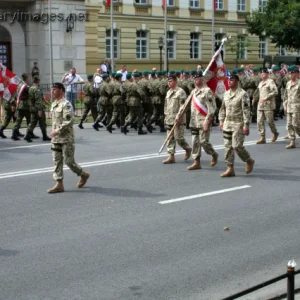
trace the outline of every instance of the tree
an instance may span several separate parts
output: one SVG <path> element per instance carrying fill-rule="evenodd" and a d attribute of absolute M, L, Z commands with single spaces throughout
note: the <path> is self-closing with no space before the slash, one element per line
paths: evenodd
<path fill-rule="evenodd" d="M 246 20 L 249 33 L 254 34 L 260 37 L 264 36 L 270 38 L 271 42 L 276 44 L 276 47 L 284 47 L 290 50 L 300 50 L 300 36 L 299 32 L 300 24 L 300 0 L 268 0 L 266 6 L 254 11 Z"/>

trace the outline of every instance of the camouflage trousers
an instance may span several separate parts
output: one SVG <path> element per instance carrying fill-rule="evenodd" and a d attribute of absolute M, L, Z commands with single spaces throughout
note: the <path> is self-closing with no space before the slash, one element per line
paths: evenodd
<path fill-rule="evenodd" d="M 16 112 L 12 112 L 11 109 L 12 108 L 5 108 L 5 115 L 3 124 L 1 128 L 2 130 L 6 129 L 9 124 L 15 113 Z"/>
<path fill-rule="evenodd" d="M 21 126 L 22 122 L 25 116 L 26 119 L 27 125 L 28 126 L 30 124 L 31 120 L 31 115 L 30 111 L 26 110 L 18 110 L 17 113 L 17 119 L 12 131 L 14 132 L 18 132 Z"/>
<path fill-rule="evenodd" d="M 111 120 L 109 124 L 110 125 L 114 125 L 118 119 L 120 120 L 120 124 L 122 127 L 125 123 L 125 104 L 118 104 L 113 106 L 113 111 Z"/>
<path fill-rule="evenodd" d="M 84 105 L 84 109 L 83 114 L 81 119 L 83 123 L 85 121 L 87 117 L 89 112 L 91 111 L 92 116 L 94 121 L 96 120 L 98 112 L 97 114 L 97 106 L 95 102 L 93 101 L 88 101 L 90 102 L 85 102 Z"/>
<path fill-rule="evenodd" d="M 234 155 L 235 151 L 237 154 L 243 162 L 246 162 L 250 157 L 250 155 L 243 145 L 245 137 L 243 133 L 241 127 L 241 129 L 234 131 L 227 131 L 223 130 L 223 135 L 225 147 L 225 164 L 226 162 L 227 166 L 231 166 L 234 165 L 235 153 Z"/>
<path fill-rule="evenodd" d="M 148 102 L 142 103 L 142 104 L 144 116 L 147 119 L 145 120 L 149 120 L 153 113 L 153 105 L 151 101 L 151 100 L 146 101 Z"/>
<path fill-rule="evenodd" d="M 258 130 L 261 136 L 265 136 L 265 122 L 266 120 L 268 124 L 272 133 L 274 134 L 277 133 L 277 129 L 274 120 L 274 111 L 272 110 L 258 110 L 257 113 L 257 122 Z"/>
<path fill-rule="evenodd" d="M 64 177 L 63 172 L 64 161 L 67 166 L 75 173 L 79 176 L 81 176 L 83 171 L 83 170 L 75 161 L 74 157 L 75 151 L 75 147 L 74 143 L 66 143 L 62 144 L 56 143 L 52 143 L 51 150 L 54 152 L 52 152 L 54 167 L 54 172 L 53 176 L 54 180 L 63 180 Z"/>
<path fill-rule="evenodd" d="M 176 143 L 185 150 L 189 149 L 190 147 L 184 137 L 184 133 L 185 125 L 180 125 L 175 128 L 173 137 L 171 138 L 167 144 L 167 152 L 170 154 L 175 154 L 176 144 Z M 168 135 L 173 126 L 171 125 L 167 125 L 167 135 Z"/>
<path fill-rule="evenodd" d="M 129 112 L 125 120 L 125 124 L 128 125 L 129 125 L 137 121 L 137 127 L 139 128 L 143 126 L 143 111 L 142 106 L 129 106 Z"/>
<path fill-rule="evenodd" d="M 104 118 L 106 114 L 106 121 L 108 125 L 111 119 L 113 110 L 113 106 L 112 104 L 108 105 L 105 105 L 99 104 L 99 112 L 98 117 L 97 117 L 95 122 L 101 122 Z"/>
<path fill-rule="evenodd" d="M 46 132 L 47 123 L 46 125 L 46 116 L 44 110 L 42 113 L 42 117 L 40 117 L 38 116 L 38 112 L 31 112 L 31 121 L 29 125 L 28 126 L 28 130 L 29 132 L 33 132 L 33 131 L 37 125 L 38 122 L 39 124 L 39 126 L 43 135 L 44 135 L 48 134 Z"/>
<path fill-rule="evenodd" d="M 153 114 L 152 115 L 149 122 L 149 125 L 153 124 L 155 122 L 159 122 L 159 125 L 162 126 L 164 125 L 164 105 L 162 104 L 156 104 L 152 105 L 154 106 Z"/>
<path fill-rule="evenodd" d="M 286 128 L 288 132 L 289 138 L 293 140 L 296 138 L 296 133 L 299 137 L 300 135 L 300 114 L 299 112 L 297 113 L 287 113 L 287 124 Z"/>
<path fill-rule="evenodd" d="M 192 156 L 194 160 L 195 160 L 201 157 L 201 152 L 203 146 L 204 151 L 209 155 L 214 155 L 215 151 L 212 145 L 209 141 L 211 129 L 211 127 L 210 126 L 206 132 L 203 131 L 203 128 L 191 128 L 192 136 Z"/>

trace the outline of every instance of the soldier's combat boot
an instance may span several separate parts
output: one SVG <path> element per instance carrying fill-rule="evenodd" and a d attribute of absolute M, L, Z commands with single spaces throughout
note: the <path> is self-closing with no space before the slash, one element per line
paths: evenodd
<path fill-rule="evenodd" d="M 24 140 L 26 140 L 28 142 L 33 142 L 31 138 L 30 132 L 27 131 L 26 136 L 25 134 Z"/>
<path fill-rule="evenodd" d="M 33 139 L 39 139 L 40 137 L 35 135 L 33 132 L 30 132 L 30 138 Z"/>
<path fill-rule="evenodd" d="M 271 142 L 276 142 L 277 138 L 278 138 L 279 134 L 277 131 L 273 136 L 271 140 Z"/>
<path fill-rule="evenodd" d="M 11 138 L 12 140 L 16 141 L 20 140 L 20 139 L 15 131 L 13 131 Z"/>
<path fill-rule="evenodd" d="M 200 158 L 196 158 L 193 164 L 186 169 L 190 170 L 194 170 L 201 169 Z"/>
<path fill-rule="evenodd" d="M 138 134 L 139 135 L 143 135 L 148 133 L 141 128 L 143 127 L 139 127 Z"/>
<path fill-rule="evenodd" d="M 92 125 L 95 130 L 98 131 L 99 131 L 99 126 L 98 121 L 96 122 Z"/>
<path fill-rule="evenodd" d="M 170 154 L 168 158 L 168 159 L 163 161 L 163 164 L 170 164 L 175 163 L 175 155 L 174 154 Z"/>
<path fill-rule="evenodd" d="M 212 156 L 211 163 L 210 161 L 210 166 L 213 167 L 217 164 L 218 160 L 218 155 L 219 157 L 218 153 L 215 152 Z"/>
<path fill-rule="evenodd" d="M 47 132 L 44 128 L 42 131 L 43 137 L 43 141 L 51 141 L 51 139 L 47 134 Z"/>
<path fill-rule="evenodd" d="M 83 124 L 83 120 L 80 120 L 80 124 L 79 122 L 78 126 L 80 129 L 84 129 Z"/>
<path fill-rule="evenodd" d="M 25 135 L 20 133 L 19 129 L 17 132 L 16 130 L 16 135 L 19 137 L 24 137 Z"/>
<path fill-rule="evenodd" d="M 121 132 L 125 134 L 125 135 L 129 132 L 127 128 L 128 125 L 126 124 L 123 126 L 121 126 Z"/>
<path fill-rule="evenodd" d="M 77 184 L 78 189 L 79 188 L 82 188 L 86 183 L 88 179 L 90 176 L 90 174 L 84 171 L 83 172 Z"/>
<path fill-rule="evenodd" d="M 147 127 L 148 132 L 152 133 L 152 129 L 153 131 L 151 124 L 149 126 L 149 124 L 145 127 Z"/>
<path fill-rule="evenodd" d="M 265 136 L 263 134 L 260 139 L 260 140 L 257 141 L 256 144 L 265 144 L 266 142 Z"/>
<path fill-rule="evenodd" d="M 291 140 L 289 145 L 286 146 L 286 149 L 291 149 L 296 148 L 295 141 L 295 139 L 294 139 L 292 140 Z"/>
<path fill-rule="evenodd" d="M 233 165 L 232 166 L 228 166 L 226 171 L 219 176 L 223 177 L 234 177 L 235 175 L 235 173 Z"/>
<path fill-rule="evenodd" d="M 162 126 L 164 125 L 160 126 L 160 132 L 166 132 L 166 130 L 164 126 Z"/>
<path fill-rule="evenodd" d="M 47 190 L 48 193 L 60 193 L 64 192 L 64 188 L 63 181 L 61 180 L 57 180 L 57 181 L 54 187 L 51 187 L 53 188 Z"/>
<path fill-rule="evenodd" d="M 3 126 L 0 130 L 0 137 L 4 139 L 4 138 L 8 138 L 3 134 L 5 133 L 3 132 L 4 130 Z"/>
<path fill-rule="evenodd" d="M 250 158 L 246 161 L 246 165 L 245 172 L 246 174 L 250 174 L 252 172 L 255 161 L 251 158 Z"/>
<path fill-rule="evenodd" d="M 192 151 L 191 147 L 190 149 L 189 147 L 187 150 L 186 148 L 186 152 L 184 158 L 185 161 L 189 159 L 191 155 Z"/>
<path fill-rule="evenodd" d="M 111 133 L 112 133 L 112 131 L 113 129 L 111 124 L 109 124 L 108 126 L 107 124 L 106 130 Z"/>

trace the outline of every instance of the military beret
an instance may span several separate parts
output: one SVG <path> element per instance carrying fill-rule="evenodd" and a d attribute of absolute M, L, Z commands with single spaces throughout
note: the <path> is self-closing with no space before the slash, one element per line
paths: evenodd
<path fill-rule="evenodd" d="M 260 70 L 260 67 L 254 67 L 253 70 L 253 72 L 260 72 L 261 68 Z"/>
<path fill-rule="evenodd" d="M 121 78 L 122 77 L 122 73 L 116 73 L 115 78 Z"/>
<path fill-rule="evenodd" d="M 21 75 L 22 79 L 22 80 L 26 80 L 28 77 L 29 76 L 25 73 L 24 73 Z"/>
<path fill-rule="evenodd" d="M 165 75 L 163 71 L 158 71 L 157 74 L 157 76 L 160 76 Z"/>
<path fill-rule="evenodd" d="M 134 73 L 131 75 L 136 78 L 136 77 L 140 77 L 140 73 L 138 72 Z"/>
<path fill-rule="evenodd" d="M 51 87 L 56 88 L 64 90 L 62 91 L 65 92 L 65 88 L 63 84 L 60 82 L 56 82 L 52 84 L 54 85 Z"/>
<path fill-rule="evenodd" d="M 271 69 L 276 72 L 276 71 L 280 71 L 282 69 L 280 67 L 276 66 L 275 66 Z"/>
<path fill-rule="evenodd" d="M 116 75 L 116 72 L 112 72 L 111 75 L 113 77 L 117 76 Z"/>
<path fill-rule="evenodd" d="M 150 73 L 146 70 L 142 72 L 142 75 L 148 76 L 149 74 Z"/>
<path fill-rule="evenodd" d="M 182 75 L 185 71 L 186 70 L 181 70 Z"/>
<path fill-rule="evenodd" d="M 175 74 L 177 73 L 173 70 L 169 71 L 169 74 Z"/>
<path fill-rule="evenodd" d="M 177 78 L 176 74 L 169 74 L 168 78 L 168 82 L 170 80 L 177 80 Z"/>
<path fill-rule="evenodd" d="M 232 69 L 231 74 L 232 75 L 237 75 L 238 73 L 238 69 Z"/>
<path fill-rule="evenodd" d="M 132 78 L 132 74 L 131 73 L 127 73 L 126 76 L 127 80 L 128 79 Z"/>
<path fill-rule="evenodd" d="M 264 73 L 268 73 L 269 75 L 269 71 L 268 68 L 262 68 L 261 72 Z"/>
<path fill-rule="evenodd" d="M 107 74 L 103 74 L 102 77 L 103 80 L 109 77 L 109 75 Z"/>
<path fill-rule="evenodd" d="M 166 75 L 167 73 L 166 69 L 165 71 L 164 69 L 162 72 L 162 75 Z"/>
<path fill-rule="evenodd" d="M 191 73 L 191 75 L 195 75 L 197 73 L 196 70 L 192 70 Z"/>
<path fill-rule="evenodd" d="M 184 71 L 185 76 L 186 75 L 190 75 L 190 72 L 188 71 Z"/>
<path fill-rule="evenodd" d="M 194 79 L 198 78 L 203 77 L 203 75 L 202 71 L 198 72 L 193 76 Z"/>
<path fill-rule="evenodd" d="M 176 73 L 176 76 L 180 76 L 181 74 L 181 72 L 180 71 L 176 71 L 175 75 Z"/>
<path fill-rule="evenodd" d="M 88 74 L 87 77 L 88 81 L 89 80 L 93 78 L 93 74 Z"/>
<path fill-rule="evenodd" d="M 231 80 L 235 80 L 239 81 L 239 76 L 237 74 L 234 74 L 230 75 L 229 79 Z"/>
<path fill-rule="evenodd" d="M 288 72 L 291 73 L 299 73 L 299 69 L 295 66 L 291 66 L 289 67 L 288 68 Z"/>
<path fill-rule="evenodd" d="M 151 72 L 151 77 L 156 77 L 156 72 L 152 71 L 154 72 Z"/>

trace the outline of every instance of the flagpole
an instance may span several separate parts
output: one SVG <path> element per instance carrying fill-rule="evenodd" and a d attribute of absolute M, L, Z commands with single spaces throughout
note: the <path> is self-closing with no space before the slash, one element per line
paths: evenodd
<path fill-rule="evenodd" d="M 215 32 L 215 12 L 216 0 L 213 0 L 212 3 L 212 34 L 211 32 L 212 36 L 212 55 L 214 55 L 214 51 L 215 37 L 214 30 Z"/>
<path fill-rule="evenodd" d="M 164 33 L 165 31 L 164 40 L 165 49 L 164 56 L 164 69 L 167 70 L 168 51 L 167 50 L 168 45 L 167 44 L 167 4 L 168 0 L 163 0 L 164 6 Z"/>
<path fill-rule="evenodd" d="M 49 24 L 49 50 L 50 68 L 50 88 L 52 91 L 53 79 L 53 53 L 52 36 L 52 23 L 50 19 Z M 51 0 L 48 0 L 49 17 L 50 15 L 51 17 Z"/>
<path fill-rule="evenodd" d="M 113 44 L 114 34 L 113 22 L 114 14 L 114 0 L 110 0 L 110 13 L 111 11 L 110 18 L 111 28 L 110 45 L 110 49 L 111 67 L 112 72 L 114 72 L 114 42 Z"/>

